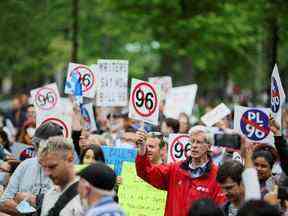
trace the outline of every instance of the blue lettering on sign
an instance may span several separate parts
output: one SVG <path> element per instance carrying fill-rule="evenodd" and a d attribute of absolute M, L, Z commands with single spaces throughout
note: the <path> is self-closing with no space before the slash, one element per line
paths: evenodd
<path fill-rule="evenodd" d="M 120 148 L 114 147 L 102 146 L 103 154 L 104 152 L 105 162 L 108 164 L 113 164 L 114 166 L 114 170 L 117 176 L 121 174 L 122 170 L 122 163 L 125 161 L 130 162 L 134 162 L 137 154 L 137 150 L 136 149 L 128 148 Z"/>
<path fill-rule="evenodd" d="M 274 77 L 272 79 L 271 99 L 271 108 L 272 112 L 277 113 L 279 111 L 280 105 L 280 95 L 278 86 L 276 81 Z"/>
<path fill-rule="evenodd" d="M 269 117 L 263 111 L 256 109 L 250 109 L 252 110 L 247 110 L 242 116 L 240 122 L 240 126 L 242 133 L 246 135 L 249 139 L 256 141 L 262 140 L 267 137 L 270 131 L 269 122 Z"/>

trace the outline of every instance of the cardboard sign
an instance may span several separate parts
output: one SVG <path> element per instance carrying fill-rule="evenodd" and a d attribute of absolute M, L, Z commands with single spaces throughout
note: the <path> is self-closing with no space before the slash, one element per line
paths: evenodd
<path fill-rule="evenodd" d="M 231 113 L 230 109 L 223 103 L 222 103 L 216 107 L 212 110 L 201 117 L 201 121 L 206 125 L 209 127 L 211 127 L 218 122 Z"/>
<path fill-rule="evenodd" d="M 114 170 L 117 176 L 121 175 L 122 169 L 122 165 L 124 161 L 130 162 L 134 162 L 137 155 L 137 151 L 136 149 L 128 148 L 118 148 L 114 147 L 102 146 L 103 154 L 104 152 L 105 161 L 107 164 L 111 164 L 114 165 Z"/>
<path fill-rule="evenodd" d="M 161 77 L 152 77 L 148 78 L 148 82 L 149 82 L 157 86 L 158 84 L 160 87 L 160 98 L 161 100 L 165 100 L 166 98 L 166 96 L 168 92 L 172 87 L 172 78 L 169 76 L 163 76 Z"/>
<path fill-rule="evenodd" d="M 97 94 L 96 100 L 97 106 L 111 107 L 116 106 L 126 106 L 128 101 L 128 93 L 127 89 L 128 85 L 128 60 L 101 60 L 103 59 L 97 61 L 97 65 L 93 66 L 99 71 L 97 73 L 98 75 Z"/>
<path fill-rule="evenodd" d="M 190 85 L 173 88 L 169 91 L 166 97 L 166 101 L 164 109 L 164 113 L 166 117 L 170 117 L 173 118 L 178 119 L 180 113 L 183 112 L 187 114 L 189 117 L 192 113 L 192 111 L 194 104 L 197 91 L 197 84 L 192 84 L 194 85 Z"/>
<path fill-rule="evenodd" d="M 81 115 L 84 121 L 84 128 L 92 132 L 93 131 L 97 131 L 96 123 L 94 114 L 93 109 L 93 105 L 91 102 L 90 104 L 86 104 L 82 105 L 80 111 L 81 109 Z"/>
<path fill-rule="evenodd" d="M 169 135 L 168 154 L 168 162 L 175 162 L 183 160 L 186 160 L 189 156 L 189 152 L 191 148 L 191 146 L 190 135 L 186 134 L 171 134 Z"/>
<path fill-rule="evenodd" d="M 276 63 L 271 76 L 271 113 L 274 118 L 280 127 L 281 128 L 282 107 L 285 102 L 286 97 L 282 85 L 280 77 L 278 72 L 278 68 Z"/>
<path fill-rule="evenodd" d="M 46 85 L 42 87 L 35 89 L 31 91 L 31 96 L 33 101 L 34 107 L 35 105 L 36 112 L 49 112 L 51 113 L 60 108 L 60 97 L 58 89 L 56 83 L 51 84 L 47 85 Z"/>
<path fill-rule="evenodd" d="M 247 137 L 250 141 L 254 142 L 270 144 L 272 145 L 274 142 L 273 136 L 271 130 L 270 132 L 269 119 L 270 110 L 266 108 L 252 108 L 239 106 L 235 106 L 234 123 L 234 130 Z"/>
<path fill-rule="evenodd" d="M 42 124 L 44 124 L 48 122 L 52 122 L 59 125 L 63 130 L 63 133 L 64 137 L 69 138 L 71 137 L 71 128 L 72 120 L 71 116 L 59 114 L 52 115 L 40 116 L 36 114 L 36 127 L 38 127 Z"/>
<path fill-rule="evenodd" d="M 159 87 L 147 82 L 135 79 L 132 79 L 130 98 L 129 107 L 129 118 L 130 118 L 150 123 L 156 125 L 158 124 L 159 108 Z"/>
<path fill-rule="evenodd" d="M 164 214 L 166 200 L 166 196 L 167 192 L 154 188 L 150 185 L 145 182 L 137 176 L 135 167 L 135 163 L 127 163 L 125 162 L 123 166 L 123 171 L 121 175 L 123 178 L 123 183 L 119 187 L 118 194 L 120 198 L 119 201 L 121 206 L 124 210 L 127 216 L 133 216 L 137 215 L 146 216 L 163 216 Z"/>
<path fill-rule="evenodd" d="M 65 87 L 65 91 L 63 91 L 67 94 L 79 95 L 79 93 L 74 91 L 77 91 L 77 83 L 80 82 L 81 86 L 82 96 L 90 98 L 94 98 L 95 97 L 96 89 L 96 72 L 90 67 L 85 65 L 72 63 L 69 63 L 66 81 Z"/>

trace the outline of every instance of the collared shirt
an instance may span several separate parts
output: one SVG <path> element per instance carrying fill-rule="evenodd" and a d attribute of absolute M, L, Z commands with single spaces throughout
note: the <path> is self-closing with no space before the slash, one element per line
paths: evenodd
<path fill-rule="evenodd" d="M 192 178 L 197 178 L 201 176 L 207 171 L 209 160 L 208 161 L 201 165 L 202 166 L 194 167 L 192 163 L 189 163 L 189 171 L 191 175 Z"/>
<path fill-rule="evenodd" d="M 104 196 L 96 203 L 92 206 L 86 211 L 85 216 L 125 216 L 125 214 L 119 205 L 115 202 L 111 196 Z"/>

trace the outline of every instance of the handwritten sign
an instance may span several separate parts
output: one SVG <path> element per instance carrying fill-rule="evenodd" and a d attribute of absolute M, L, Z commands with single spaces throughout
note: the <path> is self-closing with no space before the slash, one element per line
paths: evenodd
<path fill-rule="evenodd" d="M 128 93 L 127 89 L 128 85 L 128 60 L 107 60 L 101 59 L 97 61 L 97 65 L 93 66 L 99 71 L 97 72 L 99 81 L 97 85 L 97 93 L 96 100 L 97 106 L 107 107 L 120 106 L 126 106 L 128 101 Z"/>
<path fill-rule="evenodd" d="M 192 111 L 194 104 L 197 91 L 197 84 L 192 84 L 194 85 L 190 85 L 173 88 L 169 91 L 166 97 L 166 101 L 164 109 L 164 113 L 166 117 L 170 117 L 173 118 L 178 119 L 180 113 L 183 112 L 187 114 L 189 117 L 192 113 Z"/>
<path fill-rule="evenodd" d="M 127 216 L 133 216 L 137 215 L 146 216 L 163 216 L 165 207 L 166 197 L 166 191 L 162 191 L 153 187 L 145 182 L 137 176 L 135 167 L 135 163 L 127 163 L 125 162 L 123 166 L 123 172 L 122 170 L 123 183 L 119 187 L 119 192 L 118 190 L 120 204 L 123 208 Z"/>
<path fill-rule="evenodd" d="M 121 174 L 122 170 L 122 164 L 124 161 L 133 162 L 134 162 L 137 155 L 137 151 L 136 149 L 128 148 L 118 148 L 114 147 L 102 146 L 103 154 L 104 152 L 105 162 L 108 164 L 113 164 L 114 166 L 114 170 L 117 176 Z"/>
<path fill-rule="evenodd" d="M 206 125 L 210 127 L 211 127 L 225 117 L 231 113 L 230 109 L 223 103 L 222 103 L 216 107 L 212 110 L 201 117 L 201 121 Z"/>

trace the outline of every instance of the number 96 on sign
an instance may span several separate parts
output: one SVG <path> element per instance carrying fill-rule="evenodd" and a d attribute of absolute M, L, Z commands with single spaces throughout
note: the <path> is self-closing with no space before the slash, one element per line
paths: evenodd
<path fill-rule="evenodd" d="M 169 137 L 169 147 L 168 158 L 168 162 L 174 162 L 184 160 L 188 158 L 191 148 L 190 136 L 188 135 L 171 134 Z"/>

